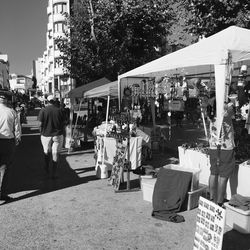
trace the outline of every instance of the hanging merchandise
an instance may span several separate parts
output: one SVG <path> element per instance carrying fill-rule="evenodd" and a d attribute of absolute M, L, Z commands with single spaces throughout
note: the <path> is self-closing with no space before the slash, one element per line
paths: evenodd
<path fill-rule="evenodd" d="M 163 77 L 165 78 L 159 83 L 155 85 L 156 96 L 158 94 L 165 94 L 170 93 L 170 86 L 169 79 L 171 78 L 167 77 Z"/>
<path fill-rule="evenodd" d="M 124 111 L 131 110 L 132 106 L 132 92 L 130 87 L 126 87 L 125 89 L 124 87 L 124 94 L 122 99 L 121 108 L 122 106 L 122 111 Z"/>
<path fill-rule="evenodd" d="M 139 105 L 140 88 L 140 85 L 138 84 L 133 84 L 132 87 L 132 107 Z"/>
<path fill-rule="evenodd" d="M 155 92 L 155 88 L 154 79 L 149 79 L 151 80 L 148 80 L 147 96 L 149 98 L 154 98 L 156 97 Z"/>
<path fill-rule="evenodd" d="M 147 83 L 145 79 L 144 78 L 141 82 L 141 96 L 146 98 L 147 96 Z"/>
<path fill-rule="evenodd" d="M 183 101 L 187 101 L 187 99 L 189 96 L 188 90 L 188 86 L 185 75 L 183 78 L 182 90 L 183 92 Z"/>

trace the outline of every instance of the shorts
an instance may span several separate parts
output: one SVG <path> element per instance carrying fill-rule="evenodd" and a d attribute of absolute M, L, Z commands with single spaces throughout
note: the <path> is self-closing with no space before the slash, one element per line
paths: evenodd
<path fill-rule="evenodd" d="M 52 152 L 52 154 L 57 154 L 62 149 L 63 141 L 63 135 L 53 136 L 50 137 L 44 136 L 41 135 L 41 141 L 43 148 L 45 154 Z"/>
<path fill-rule="evenodd" d="M 0 167 L 1 165 L 5 165 L 7 166 L 11 164 L 14 156 L 15 148 L 15 139 L 0 139 Z"/>
<path fill-rule="evenodd" d="M 217 149 L 209 149 L 210 161 L 210 166 L 211 164 L 210 171 L 211 175 L 220 175 L 218 176 L 227 178 L 230 177 L 235 167 L 235 154 L 233 149 L 231 150 L 225 150 L 221 149 L 220 152 L 220 163 L 218 167 L 217 164 L 217 159 L 218 153 Z"/>

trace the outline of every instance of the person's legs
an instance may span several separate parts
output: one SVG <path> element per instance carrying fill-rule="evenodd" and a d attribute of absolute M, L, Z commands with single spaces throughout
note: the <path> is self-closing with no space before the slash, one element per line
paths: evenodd
<path fill-rule="evenodd" d="M 217 192 L 218 184 L 218 175 L 213 175 L 211 174 L 209 178 L 209 186 L 210 200 L 216 202 L 217 200 L 217 196 L 218 196 Z"/>
<path fill-rule="evenodd" d="M 0 166 L 0 199 L 2 195 L 2 188 L 3 178 L 5 174 L 6 167 L 7 166 L 3 164 L 3 165 Z"/>
<path fill-rule="evenodd" d="M 11 199 L 7 194 L 7 189 L 9 185 L 9 168 L 12 163 L 15 149 L 15 140 L 13 139 L 3 139 L 1 140 L 0 141 L 0 146 L 1 150 L 0 159 L 0 199 L 3 200 L 8 201 Z"/>
<path fill-rule="evenodd" d="M 234 150 L 221 150 L 220 159 L 219 177 L 218 180 L 218 192 L 217 203 L 220 205 L 222 205 L 224 201 L 224 199 L 226 195 L 227 184 L 228 180 L 232 173 L 235 167 L 235 163 Z"/>
<path fill-rule="evenodd" d="M 219 205 L 223 204 L 225 195 L 226 195 L 226 191 L 228 178 L 227 177 L 223 177 L 219 176 L 218 181 L 218 193 L 217 202 Z"/>
<path fill-rule="evenodd" d="M 63 135 L 58 135 L 60 136 L 55 136 L 52 138 L 53 142 L 52 147 L 52 178 L 55 179 L 57 177 L 56 174 L 58 166 L 59 157 L 59 153 L 62 147 L 63 141 Z"/>
<path fill-rule="evenodd" d="M 209 150 L 210 162 L 210 169 L 209 186 L 210 200 L 214 201 L 215 203 L 217 202 L 217 198 L 218 178 L 218 173 L 217 156 L 217 150 L 215 149 L 211 149 Z"/>
<path fill-rule="evenodd" d="M 47 174 L 49 173 L 49 167 L 51 156 L 51 149 L 52 137 L 49 137 L 41 136 L 41 142 L 43 147 L 44 155 L 44 161 L 45 163 L 44 168 Z"/>

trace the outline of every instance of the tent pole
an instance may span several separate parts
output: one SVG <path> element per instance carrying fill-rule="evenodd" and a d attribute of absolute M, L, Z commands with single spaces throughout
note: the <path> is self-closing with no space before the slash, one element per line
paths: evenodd
<path fill-rule="evenodd" d="M 208 137 L 206 124 L 204 114 L 202 107 L 202 102 L 200 98 L 199 100 L 200 106 L 200 110 L 202 118 L 204 129 L 207 142 L 208 141 Z"/>
<path fill-rule="evenodd" d="M 104 157 L 105 147 L 105 143 L 107 132 L 108 117 L 109 113 L 110 95 L 109 94 L 107 102 L 106 116 L 105 129 L 104 139 L 103 146 L 102 162 L 102 165 L 104 165 Z"/>
<path fill-rule="evenodd" d="M 154 98 L 152 97 L 150 97 L 150 101 L 151 111 L 152 116 L 153 128 L 154 134 L 155 132 L 156 127 L 155 114 L 155 105 Z"/>
<path fill-rule="evenodd" d="M 81 99 L 79 106 L 78 112 L 79 111 L 77 114 L 77 116 L 73 130 L 73 132 L 72 132 L 70 141 L 72 141 L 72 137 L 73 138 L 75 133 L 76 127 L 78 121 L 80 109 L 81 109 L 82 101 L 84 99 Z M 71 144 L 68 151 L 69 154 L 71 148 Z M 72 122 L 73 124 L 73 120 L 72 118 Z"/>

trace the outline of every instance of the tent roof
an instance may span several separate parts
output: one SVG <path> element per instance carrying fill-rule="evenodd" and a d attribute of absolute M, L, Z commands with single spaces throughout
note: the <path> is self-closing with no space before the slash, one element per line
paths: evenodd
<path fill-rule="evenodd" d="M 84 95 L 84 93 L 90 90 L 95 88 L 106 84 L 110 82 L 111 81 L 106 78 L 105 77 L 97 80 L 84 85 L 71 90 L 68 94 L 68 97 L 71 98 L 82 98 Z"/>
<path fill-rule="evenodd" d="M 132 70 L 123 74 L 119 76 L 119 79 L 126 77 L 131 77 L 136 76 L 147 77 L 158 76 L 166 74 L 171 70 L 175 73 L 177 73 L 173 71 L 182 68 L 182 72 L 185 73 L 185 67 L 190 73 L 191 67 L 196 66 L 196 71 L 199 64 L 203 66 L 208 65 L 225 64 L 228 58 L 228 54 L 230 51 L 232 58 L 232 62 L 237 62 L 246 60 L 250 60 L 250 30 L 244 28 L 240 28 L 236 26 L 231 26 L 207 38 L 205 38 L 196 43 L 172 53 L 150 62 Z"/>
<path fill-rule="evenodd" d="M 118 81 L 114 81 L 101 86 L 95 88 L 88 91 L 84 93 L 84 97 L 89 98 L 105 97 L 109 96 L 114 98 L 118 98 Z"/>

